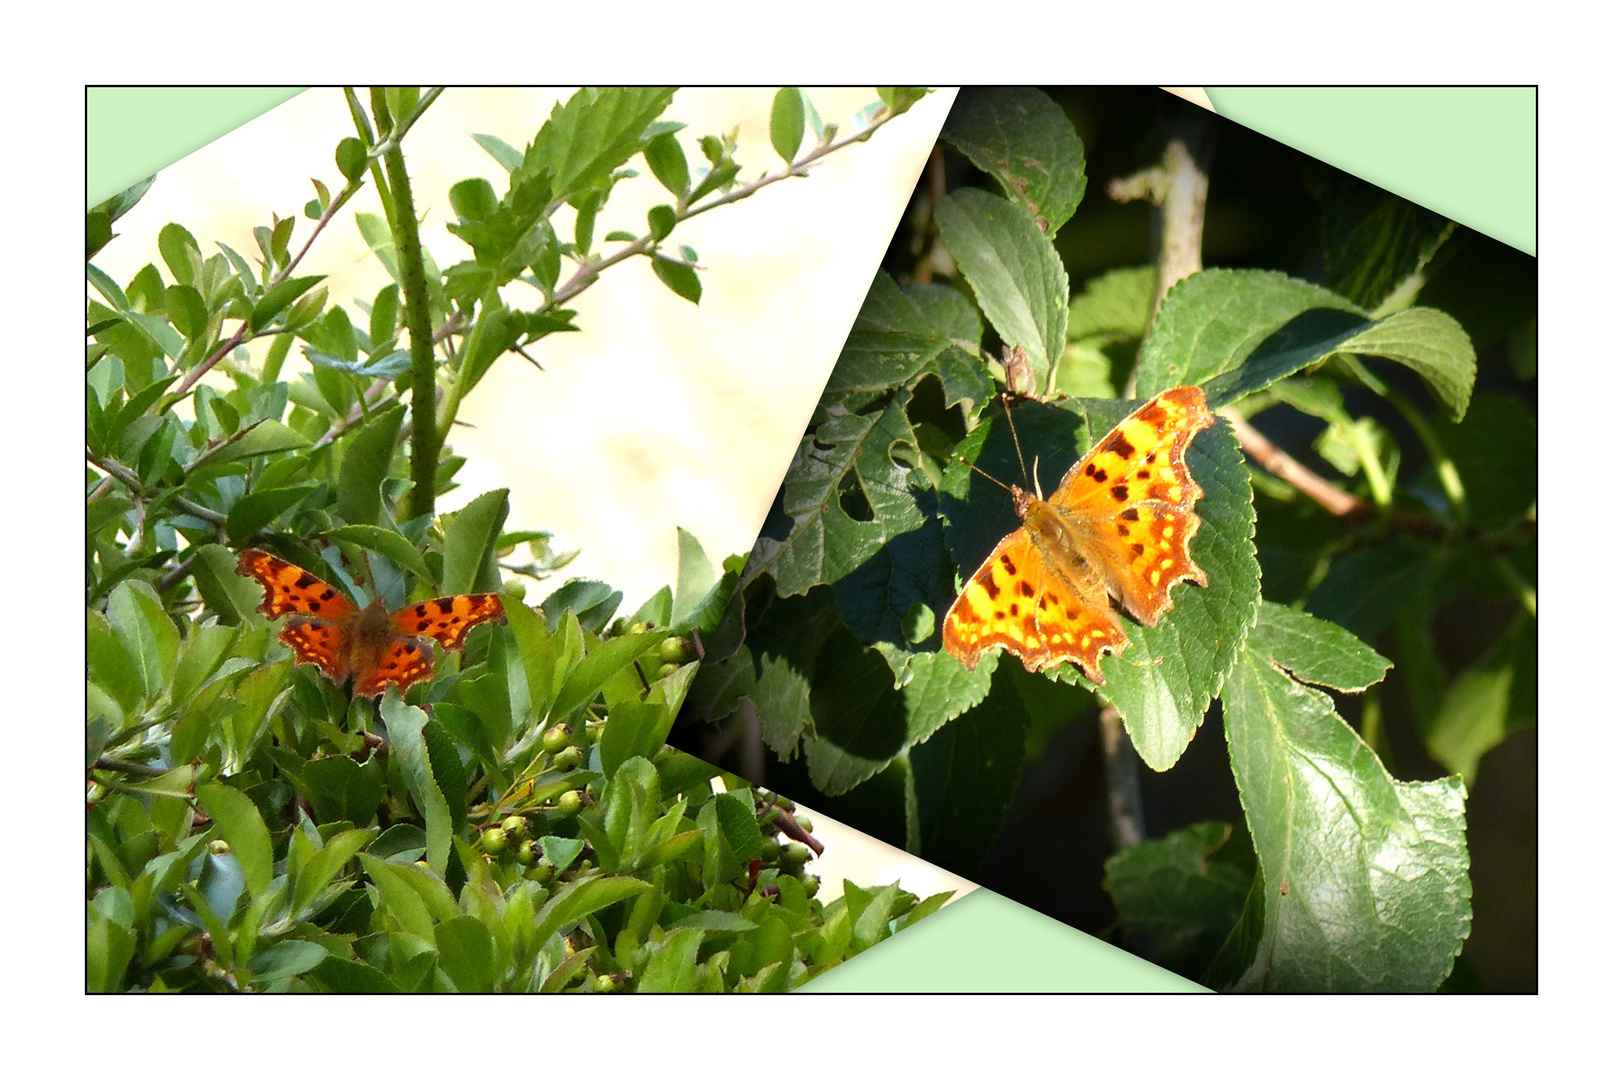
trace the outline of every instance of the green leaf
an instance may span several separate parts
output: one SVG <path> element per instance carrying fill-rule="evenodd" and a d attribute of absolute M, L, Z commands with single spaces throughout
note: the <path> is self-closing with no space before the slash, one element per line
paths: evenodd
<path fill-rule="evenodd" d="M 1138 363 L 1137 393 L 1149 396 L 1180 385 L 1205 385 L 1209 404 L 1215 408 L 1241 398 L 1336 352 L 1345 342 L 1372 325 L 1360 308 L 1337 294 L 1273 271 L 1218 269 L 1195 274 L 1177 283 L 1165 298 Z"/>
<path fill-rule="evenodd" d="M 774 97 L 769 126 L 771 144 L 779 156 L 787 163 L 792 164 L 805 135 L 806 123 L 802 95 L 798 88 L 786 87 L 778 90 Z"/>
<path fill-rule="evenodd" d="M 427 861 L 437 874 L 444 876 L 450 854 L 452 831 L 451 811 L 435 780 L 423 731 L 429 717 L 422 709 L 406 705 L 392 686 L 382 697 L 380 708 L 388 733 L 392 752 L 400 761 L 413 801 L 423 816 L 427 837 Z"/>
<path fill-rule="evenodd" d="M 1342 720 L 1327 696 L 1293 681 L 1258 647 L 1248 647 L 1224 689 L 1224 720 L 1233 768 L 1258 858 L 1263 911 L 1254 952 L 1231 988 L 1287 992 L 1431 991 L 1447 976 L 1470 928 L 1471 912 L 1464 814 L 1465 785 L 1456 778 L 1414 783 L 1398 783 Z"/>
<path fill-rule="evenodd" d="M 1522 613 L 1482 657 L 1461 672 L 1449 687 L 1434 717 L 1422 727 L 1428 753 L 1437 761 L 1460 776 L 1467 786 L 1473 784 L 1481 757 L 1513 731 L 1532 726 L 1536 715 L 1537 655 L 1536 621 Z"/>
<path fill-rule="evenodd" d="M 644 158 L 653 174 L 666 189 L 680 198 L 688 194 L 691 186 L 690 174 L 684 151 L 673 133 L 666 133 L 650 140 L 643 150 Z"/>
<path fill-rule="evenodd" d="M 273 873 L 272 850 L 270 834 L 253 801 L 240 791 L 219 783 L 199 785 L 195 794 L 198 802 L 213 820 L 221 835 L 231 847 L 233 854 L 242 870 L 249 894 L 257 900 L 271 885 Z"/>
<path fill-rule="evenodd" d="M 236 627 L 224 625 L 195 625 L 182 645 L 173 678 L 172 699 L 178 702 L 188 702 L 223 663 L 230 648 L 237 641 L 238 631 Z"/>
<path fill-rule="evenodd" d="M 309 440 L 290 428 L 274 420 L 267 419 L 258 422 L 240 437 L 222 447 L 207 458 L 208 466 L 214 467 L 254 457 L 303 449 L 310 445 Z"/>
<path fill-rule="evenodd" d="M 664 634 L 656 632 L 618 637 L 602 642 L 571 669 L 561 685 L 551 714 L 562 718 L 589 702 L 599 693 L 610 678 L 627 667 L 636 659 L 664 638 Z"/>
<path fill-rule="evenodd" d="M 86 954 L 86 992 L 94 994 L 114 993 L 123 987 L 125 976 L 137 944 L 137 937 L 134 931 L 116 921 L 92 902 L 86 904 L 87 918 L 85 946 Z"/>
<path fill-rule="evenodd" d="M 963 188 L 950 193 L 937 204 L 935 213 L 942 235 L 962 275 L 969 282 L 982 311 L 1006 346 L 1022 346 L 1031 362 L 1039 390 L 1047 384 L 1049 371 L 1064 349 L 1069 288 L 1067 275 L 1055 248 L 1030 214 L 1008 201 L 977 189 Z"/>
<path fill-rule="evenodd" d="M 889 538 L 920 528 L 926 520 L 908 483 L 909 468 L 897 462 L 890 451 L 896 445 L 917 447 L 903 405 L 895 400 L 883 412 L 833 416 L 804 438 L 784 480 L 782 510 L 793 522 L 787 541 L 762 538 L 757 544 L 745 575 L 747 581 L 764 572 L 774 575 L 780 596 L 802 594 L 817 584 L 837 582 L 872 558 Z"/>
<path fill-rule="evenodd" d="M 678 557 L 677 586 L 672 605 L 672 623 L 679 623 L 689 618 L 706 598 L 717 580 L 715 570 L 697 538 L 678 525 Z"/>
<path fill-rule="evenodd" d="M 699 303 L 702 293 L 702 284 L 694 268 L 686 263 L 680 262 L 655 254 L 651 259 L 651 266 L 657 278 L 678 296 L 695 304 Z"/>
<path fill-rule="evenodd" d="M 1453 420 L 1457 421 L 1464 416 L 1470 401 L 1476 373 L 1476 358 L 1470 339 L 1457 321 L 1443 312 L 1428 308 L 1413 308 L 1397 313 L 1349 338 L 1338 351 L 1388 359 L 1409 367 L 1423 377 Z"/>
<path fill-rule="evenodd" d="M 472 139 L 503 167 L 509 174 L 523 163 L 523 154 L 500 138 L 486 134 L 472 134 Z"/>
<path fill-rule="evenodd" d="M 611 779 L 623 763 L 633 758 L 652 759 L 664 745 L 674 719 L 674 712 L 656 704 L 628 700 L 616 703 L 610 710 L 600 739 L 601 769 L 604 776 Z"/>
<path fill-rule="evenodd" d="M 978 704 L 936 732 L 928 741 L 908 752 L 912 793 L 907 810 L 909 835 L 919 836 L 918 855 L 959 875 L 976 873 L 987 851 L 1003 830 L 1004 818 L 1020 778 L 1028 716 L 1015 682 L 1025 675 L 1012 660 L 997 662 L 988 695 Z M 992 666 L 990 657 L 981 663 Z"/>
<path fill-rule="evenodd" d="M 176 328 L 189 340 L 206 330 L 209 313 L 202 297 L 195 288 L 185 284 L 169 286 L 165 291 L 165 311 Z"/>
<path fill-rule="evenodd" d="M 983 87 L 961 89 L 941 133 L 941 140 L 969 158 L 978 168 L 996 177 L 1010 200 L 1028 210 L 1044 233 L 1051 236 L 1073 215 L 1086 189 L 1084 148 L 1065 112 L 1042 91 L 1025 87 Z"/>
<path fill-rule="evenodd" d="M 578 879 L 563 886 L 537 914 L 534 934 L 539 939 L 544 939 L 554 933 L 567 930 L 576 923 L 602 909 L 643 892 L 650 887 L 648 883 L 635 878 L 611 876 Z"/>
<path fill-rule="evenodd" d="M 677 223 L 676 212 L 674 208 L 665 204 L 659 204 L 650 208 L 647 214 L 647 219 L 651 236 L 655 241 L 662 240 L 673 231 Z"/>
<path fill-rule="evenodd" d="M 227 516 L 226 529 L 228 538 L 232 544 L 241 545 L 271 524 L 286 511 L 306 500 L 311 494 L 325 489 L 320 483 L 286 487 L 259 488 L 233 503 Z"/>
<path fill-rule="evenodd" d="M 365 549 L 379 553 L 400 567 L 409 571 L 422 582 L 434 582 L 434 576 L 416 547 L 405 537 L 391 530 L 371 525 L 348 525 L 328 530 L 322 534 L 327 539 L 342 543 L 350 543 Z"/>
<path fill-rule="evenodd" d="M 290 910 L 296 918 L 305 918 L 312 914 L 312 905 L 343 869 L 376 835 L 376 829 L 350 829 L 328 838 L 325 844 L 299 871 Z M 347 757 L 329 760 L 344 761 L 359 768 L 357 764 Z"/>
<path fill-rule="evenodd" d="M 467 806 L 469 778 L 454 741 L 441 724 L 431 718 L 422 728 L 424 743 L 433 776 L 450 814 L 450 824 L 454 836 L 466 836 L 468 821 Z"/>
<path fill-rule="evenodd" d="M 1456 425 L 1436 424 L 1435 434 L 1455 466 L 1465 490 L 1472 520 L 1488 531 L 1501 528 L 1526 518 L 1537 501 L 1537 470 L 1530 466 L 1538 460 L 1536 420 L 1525 404 L 1509 396 L 1487 392 L 1475 394 L 1469 413 Z"/>
<path fill-rule="evenodd" d="M 131 578 L 118 583 L 108 598 L 107 614 L 111 629 L 139 673 L 144 696 L 151 699 L 171 686 L 178 658 L 180 636 L 153 587 L 143 580 Z"/>
<path fill-rule="evenodd" d="M 324 274 L 290 278 L 271 288 L 255 303 L 250 320 L 251 329 L 257 332 L 266 326 L 295 300 L 309 289 L 324 279 Z"/>
<path fill-rule="evenodd" d="M 500 971 L 497 956 L 497 944 L 491 932 L 477 919 L 470 915 L 462 915 L 434 926 L 434 939 L 439 952 L 440 966 L 457 990 L 464 993 L 488 993 L 493 990 Z"/>
<path fill-rule="evenodd" d="M 1448 219 L 1338 169 L 1320 166 L 1312 171 L 1320 187 L 1325 243 L 1325 286 L 1372 310 L 1393 295 L 1410 277 L 1425 267 L 1455 227 Z"/>
<path fill-rule="evenodd" d="M 451 187 L 449 197 L 453 211 L 464 222 L 475 222 L 482 221 L 494 213 L 500 202 L 489 182 L 482 178 L 476 177 L 461 181 Z"/>
<path fill-rule="evenodd" d="M 440 587 L 444 596 L 495 590 L 499 585 L 500 579 L 495 560 L 495 546 L 508 512 L 508 491 L 504 487 L 479 495 L 451 517 L 445 533 L 444 572 Z"/>
<path fill-rule="evenodd" d="M 584 88 L 555 107 L 524 156 L 523 164 L 514 173 L 515 180 L 546 174 L 560 197 L 606 185 L 611 173 L 643 148 L 645 131 L 667 107 L 674 93 L 672 88 L 644 87 Z"/>
<path fill-rule="evenodd" d="M 1251 645 L 1301 681 L 1324 686 L 1344 692 L 1355 692 L 1383 679 L 1392 663 L 1342 627 L 1275 603 L 1263 601 L 1256 626 L 1251 632 Z"/>
<path fill-rule="evenodd" d="M 340 467 L 335 509 L 345 521 L 355 525 L 379 525 L 387 520 L 380 489 L 389 472 L 398 449 L 399 434 L 406 412 L 405 404 L 399 404 L 374 415 L 347 441 Z"/>
<path fill-rule="evenodd" d="M 1107 858 L 1103 885 L 1117 908 L 1116 929 L 1153 935 L 1156 942 L 1155 962 L 1193 979 L 1200 976 L 1216 955 L 1242 914 L 1255 871 L 1217 855 L 1229 840 L 1233 827 L 1221 822 L 1204 822 L 1143 842 Z"/>
<path fill-rule="evenodd" d="M 715 801 L 718 826 L 729 847 L 740 862 L 745 863 L 759 855 L 766 845 L 753 806 L 745 799 L 729 793 L 718 796 Z"/>
<path fill-rule="evenodd" d="M 976 408 L 991 397 L 991 378 L 978 356 L 982 330 L 978 312 L 962 294 L 947 286 L 933 285 L 899 287 L 883 270 L 876 275 L 824 391 L 815 417 L 820 421 L 830 413 L 866 411 L 869 405 L 901 389 L 913 390 L 924 377 L 934 375 L 941 383 L 947 407 L 966 401 Z"/>
<path fill-rule="evenodd" d="M 672 931 L 663 941 L 651 946 L 649 963 L 636 985 L 639 993 L 692 993 L 698 989 L 698 951 L 703 939 L 703 931 L 696 927 Z"/>
<path fill-rule="evenodd" d="M 365 172 L 368 162 L 365 145 L 357 138 L 349 137 L 340 141 L 335 150 L 335 160 L 340 172 L 346 180 L 353 182 Z"/>

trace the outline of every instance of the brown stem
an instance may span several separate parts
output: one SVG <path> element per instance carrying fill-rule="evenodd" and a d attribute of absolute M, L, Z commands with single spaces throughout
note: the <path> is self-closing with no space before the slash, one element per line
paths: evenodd
<path fill-rule="evenodd" d="M 799 825 L 788 811 L 779 810 L 770 820 L 782 833 L 808 847 L 817 857 L 824 853 L 824 845 Z"/>
<path fill-rule="evenodd" d="M 1143 842 L 1145 835 L 1141 790 L 1137 766 L 1137 754 L 1132 745 L 1119 712 L 1113 705 L 1107 705 L 1101 710 L 1099 721 L 1107 784 L 1107 804 L 1113 840 L 1117 850 L 1124 850 Z"/>
<path fill-rule="evenodd" d="M 1374 509 L 1373 505 L 1356 495 L 1343 491 L 1305 467 L 1252 426 L 1232 408 L 1219 409 L 1219 414 L 1231 424 L 1243 450 L 1268 472 L 1286 481 L 1337 517 L 1372 514 Z"/>

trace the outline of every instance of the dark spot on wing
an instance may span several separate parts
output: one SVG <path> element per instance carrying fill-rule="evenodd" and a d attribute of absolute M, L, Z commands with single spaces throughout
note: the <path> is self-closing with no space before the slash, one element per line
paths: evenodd
<path fill-rule="evenodd" d="M 1135 521 L 1139 520 L 1139 513 L 1136 507 L 1125 510 L 1119 515 L 1122 520 L 1129 521 Z"/>
<path fill-rule="evenodd" d="M 1110 490 L 1111 497 L 1120 502 L 1124 502 L 1128 497 L 1128 488 L 1124 485 L 1117 485 Z"/>
<path fill-rule="evenodd" d="M 1113 453 L 1122 458 L 1128 458 L 1135 452 L 1135 448 L 1120 431 L 1117 431 L 1103 449 L 1107 452 Z"/>

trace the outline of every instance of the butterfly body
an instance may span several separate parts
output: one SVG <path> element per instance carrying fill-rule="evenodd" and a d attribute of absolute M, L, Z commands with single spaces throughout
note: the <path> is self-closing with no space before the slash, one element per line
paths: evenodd
<path fill-rule="evenodd" d="M 270 618 L 292 615 L 277 636 L 293 649 L 298 662 L 315 664 L 338 685 L 353 676 L 356 696 L 376 696 L 391 682 L 404 692 L 410 685 L 433 675 L 434 653 L 423 637 L 432 637 L 447 649 L 460 649 L 471 627 L 504 615 L 496 594 L 476 594 L 439 598 L 389 611 L 379 597 L 362 609 L 334 586 L 297 566 L 262 551 L 250 548 L 239 555 L 239 571 L 257 580 L 267 591 L 259 610 Z"/>
<path fill-rule="evenodd" d="M 1076 662 L 1095 685 L 1105 683 L 1098 663 L 1105 650 L 1118 655 L 1131 644 L 1111 606 L 1112 598 L 1136 620 L 1153 627 L 1172 605 L 1171 586 L 1187 579 L 1205 587 L 1207 576 L 1189 557 L 1189 544 L 1200 523 L 1192 508 L 1203 493 L 1190 476 L 1183 456 L 1195 433 L 1214 422 L 1199 388 L 1182 387 L 1164 392 L 1131 414 L 1072 466 L 1050 498 L 1011 487 L 1021 526 L 1002 540 L 966 584 L 943 622 L 943 647 L 972 670 L 985 652 L 999 646 L 1020 658 L 1027 670 L 1036 671 L 1065 662 Z"/>

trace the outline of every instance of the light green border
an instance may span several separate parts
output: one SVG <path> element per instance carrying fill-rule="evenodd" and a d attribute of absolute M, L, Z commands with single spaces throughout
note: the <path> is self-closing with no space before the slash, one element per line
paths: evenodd
<path fill-rule="evenodd" d="M 1515 87 L 1305 88 L 1207 87 L 1207 95 L 1219 113 L 1527 253 L 1536 255 L 1536 87 Z"/>
<path fill-rule="evenodd" d="M 1308 88 L 1207 88 L 1218 112 L 1529 253 L 1536 252 L 1535 179 L 1535 92 L 1530 88 Z M 1189 991 L 1194 984 L 984 889 L 954 903 L 908 931 L 817 979 L 812 992 L 948 991 Z M 87 206 L 101 201 L 299 93 L 299 88 L 88 88 L 87 93 Z"/>

